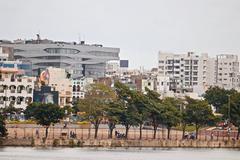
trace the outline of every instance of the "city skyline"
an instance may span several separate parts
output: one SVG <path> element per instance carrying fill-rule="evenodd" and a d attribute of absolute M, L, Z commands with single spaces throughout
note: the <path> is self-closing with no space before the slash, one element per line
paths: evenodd
<path fill-rule="evenodd" d="M 153 0 L 149 2 L 143 1 L 123 1 L 113 2 L 108 0 L 100 1 L 90 1 L 86 2 L 82 1 L 55 1 L 24 1 L 24 3 L 20 1 L 3 1 L 0 2 L 0 17 L 4 25 L 1 26 L 0 39 L 6 39 L 13 40 L 18 38 L 27 39 L 35 38 L 35 33 L 40 33 L 42 38 L 46 38 L 55 40 L 74 41 L 84 40 L 88 43 L 99 43 L 105 46 L 116 47 L 120 48 L 120 59 L 129 59 L 130 63 L 130 68 L 139 68 L 141 65 L 148 69 L 153 67 L 157 67 L 157 61 L 158 51 L 164 51 L 178 53 L 193 51 L 198 53 L 207 52 L 211 56 L 223 53 L 238 54 L 240 48 L 238 44 L 240 32 L 239 31 L 240 23 L 237 21 L 240 16 L 240 2 L 236 0 L 231 0 L 231 3 L 222 0 L 202 1 L 196 1 L 184 0 L 180 1 L 174 0 L 167 1 L 165 0 L 157 1 Z"/>

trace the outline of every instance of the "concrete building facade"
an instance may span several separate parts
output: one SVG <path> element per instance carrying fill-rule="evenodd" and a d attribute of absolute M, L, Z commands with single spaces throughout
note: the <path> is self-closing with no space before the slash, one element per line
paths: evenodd
<path fill-rule="evenodd" d="M 114 48 L 104 47 L 101 45 L 88 45 L 84 43 L 79 44 L 75 43 L 60 42 L 46 41 L 41 40 L 21 41 L 19 40 L 12 43 L 3 43 L 5 42 L 0 43 L 0 46 L 5 47 L 9 47 L 13 48 L 14 55 L 15 59 L 24 60 L 28 60 L 32 62 L 32 67 L 33 75 L 38 75 L 38 70 L 41 69 L 43 70 L 51 66 L 53 67 L 66 69 L 67 72 L 71 73 L 72 78 L 78 78 L 83 76 L 96 78 L 99 77 L 103 77 L 105 73 L 106 66 L 106 62 L 112 60 L 119 60 L 119 52 L 120 52 L 119 48 Z"/>
<path fill-rule="evenodd" d="M 53 91 L 58 91 L 59 93 L 59 100 L 58 104 L 62 107 L 69 105 L 70 107 L 72 104 L 72 84 L 71 80 L 67 77 L 67 73 L 66 73 L 65 69 L 49 67 L 46 70 L 47 73 L 45 74 L 48 85 L 49 86 L 51 87 Z"/>
<path fill-rule="evenodd" d="M 236 55 L 220 54 L 222 55 L 217 55 L 216 60 L 216 79 L 215 77 L 216 83 L 217 85 L 226 89 L 239 88 L 239 76 L 238 78 L 239 72 L 239 65 L 238 56 Z"/>
<path fill-rule="evenodd" d="M 210 86 L 218 86 L 222 87 L 226 89 L 233 89 L 231 88 L 238 89 L 239 87 L 239 63 L 237 55 L 217 55 L 216 58 L 209 57 L 208 54 L 204 54 L 198 55 L 192 52 L 188 52 L 187 54 L 176 54 L 163 52 L 159 52 L 158 71 L 159 76 L 163 77 L 165 76 L 169 78 L 170 87 L 170 91 L 177 93 L 192 92 L 196 93 L 200 95 L 204 93 Z"/>
<path fill-rule="evenodd" d="M 93 83 L 93 78 L 87 78 L 83 77 L 78 79 L 73 79 L 71 80 L 72 86 L 72 101 L 73 103 L 78 101 L 79 99 L 83 99 L 85 98 L 85 94 L 87 90 L 87 87 L 91 84 Z"/>
<path fill-rule="evenodd" d="M 25 109 L 25 108 L 28 104 L 32 103 L 33 97 L 33 95 L 34 83 L 36 79 L 35 77 L 31 77 L 25 76 L 21 74 L 25 72 L 15 67 L 13 68 L 8 68 L 0 66 L 0 107 L 7 107 L 11 105 L 12 105 L 17 108 L 21 108 Z"/>

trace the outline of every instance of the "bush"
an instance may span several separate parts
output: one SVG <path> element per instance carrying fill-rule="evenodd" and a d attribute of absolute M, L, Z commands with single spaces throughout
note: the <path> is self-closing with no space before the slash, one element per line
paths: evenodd
<path fill-rule="evenodd" d="M 36 122 L 32 120 L 18 121 L 20 120 L 14 120 L 6 122 L 9 124 L 36 124 Z"/>
<path fill-rule="evenodd" d="M 59 144 L 59 139 L 54 139 L 53 142 L 53 147 L 55 147 L 59 146 L 60 142 Z"/>
<path fill-rule="evenodd" d="M 69 145 L 70 147 L 74 147 L 75 145 L 74 140 L 72 139 L 69 140 Z"/>

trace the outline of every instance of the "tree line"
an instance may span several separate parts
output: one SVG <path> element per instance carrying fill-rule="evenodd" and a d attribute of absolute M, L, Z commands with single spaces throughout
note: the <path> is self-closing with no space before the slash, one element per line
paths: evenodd
<path fill-rule="evenodd" d="M 95 131 L 95 138 L 97 138 L 98 130 L 99 126 L 103 120 L 108 120 L 109 132 L 110 130 L 109 138 L 112 138 L 113 131 L 118 123 L 125 127 L 125 138 L 127 138 L 130 127 L 139 127 L 139 139 L 142 139 L 142 131 L 144 124 L 149 123 L 153 128 L 153 137 L 155 140 L 157 129 L 161 126 L 165 126 L 167 129 L 167 138 L 170 138 L 171 129 L 176 126 L 181 125 L 183 132 L 183 137 L 185 134 L 185 129 L 188 124 L 195 125 L 196 131 L 196 138 L 197 138 L 199 129 L 200 127 L 208 125 L 215 122 L 215 118 L 212 112 L 211 107 L 206 100 L 196 100 L 186 97 L 184 100 L 175 98 L 169 98 L 159 99 L 160 95 L 156 92 L 146 88 L 146 92 L 145 94 L 136 90 L 132 90 L 128 87 L 120 82 L 116 82 L 113 89 L 103 84 L 95 84 L 91 85 L 88 91 L 85 96 L 85 99 L 80 100 L 75 106 L 75 110 L 80 112 L 84 112 L 83 117 L 94 125 Z"/>
<path fill-rule="evenodd" d="M 99 126 L 103 121 L 107 121 L 109 129 L 109 138 L 113 138 L 113 131 L 118 123 L 125 127 L 125 138 L 128 138 L 128 132 L 131 127 L 139 127 L 139 139 L 142 139 L 142 130 L 145 124 L 151 125 L 153 129 L 153 139 L 155 139 L 158 128 L 163 126 L 167 128 L 167 138 L 170 138 L 172 127 L 181 126 L 183 139 L 187 125 L 195 125 L 196 137 L 198 137 L 199 129 L 204 126 L 215 125 L 217 121 L 228 119 L 230 123 L 234 124 L 238 129 L 237 140 L 240 132 L 240 93 L 234 90 L 227 90 L 217 87 L 210 87 L 206 92 L 204 96 L 205 100 L 198 100 L 187 97 L 183 99 L 173 98 L 168 97 L 160 100 L 160 95 L 156 92 L 146 88 L 146 94 L 135 90 L 132 90 L 127 86 L 119 82 L 116 82 L 113 88 L 112 88 L 100 83 L 93 84 L 89 86 L 85 95 L 85 98 L 78 101 L 72 108 L 68 107 L 61 108 L 57 105 L 53 104 L 47 104 L 33 103 L 28 106 L 24 112 L 27 119 L 32 119 L 46 128 L 46 138 L 48 134 L 48 129 L 50 125 L 57 123 L 66 116 L 65 111 L 76 113 L 81 112 L 83 120 L 87 120 L 93 124 L 95 131 L 94 137 L 97 138 Z M 5 118 L 4 113 L 13 111 L 9 108 L 5 108 L 0 116 L 0 136 L 5 136 L 7 132 L 5 126 Z M 211 105 L 215 107 L 217 113 L 222 113 L 221 117 L 214 116 Z"/>

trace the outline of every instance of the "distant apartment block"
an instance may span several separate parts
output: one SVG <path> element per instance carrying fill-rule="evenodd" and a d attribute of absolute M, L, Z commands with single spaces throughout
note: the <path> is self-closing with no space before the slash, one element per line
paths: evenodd
<path fill-rule="evenodd" d="M 236 55 L 220 54 L 222 55 L 217 55 L 216 60 L 216 65 L 215 63 L 216 71 L 216 84 L 221 87 L 228 89 L 237 88 L 239 88 L 239 76 L 238 78 L 239 72 L 239 65 L 238 56 Z"/>
<path fill-rule="evenodd" d="M 235 55 L 219 55 L 215 58 L 208 57 L 208 54 L 204 54 L 198 55 L 192 52 L 188 52 L 187 54 L 175 54 L 171 53 L 159 52 L 158 71 L 159 76 L 164 77 L 164 76 L 169 78 L 169 84 L 170 90 L 176 93 L 191 92 L 195 92 L 201 95 L 207 89 L 211 86 L 220 86 L 229 89 L 233 88 L 237 89 L 239 83 L 238 79 L 239 71 L 239 66 L 238 57 Z"/>

